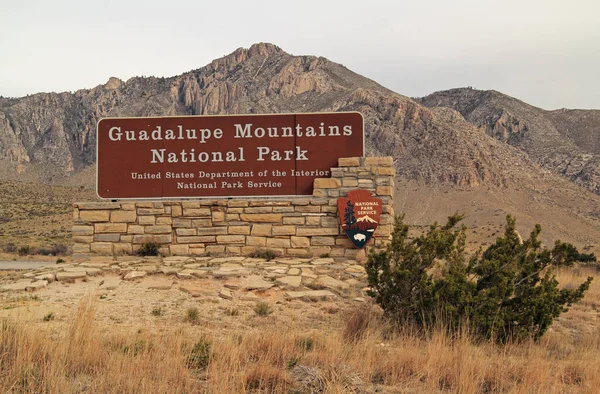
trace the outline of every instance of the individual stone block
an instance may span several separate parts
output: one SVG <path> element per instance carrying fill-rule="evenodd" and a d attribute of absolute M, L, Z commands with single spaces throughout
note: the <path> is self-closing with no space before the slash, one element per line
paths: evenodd
<path fill-rule="evenodd" d="M 273 236 L 290 235 L 295 235 L 296 231 L 296 226 L 290 225 L 287 225 L 283 226 L 273 226 L 272 228 L 272 232 Z"/>
<path fill-rule="evenodd" d="M 73 211 L 73 220 L 77 221 L 77 220 L 81 219 L 79 217 L 79 210 L 78 208 L 74 208 Z"/>
<path fill-rule="evenodd" d="M 325 206 L 322 206 L 321 208 L 321 212 L 324 213 L 331 213 L 335 215 L 337 214 L 337 206 L 334 206 L 329 205 Z"/>
<path fill-rule="evenodd" d="M 334 235 L 339 235 L 339 228 L 324 228 L 316 227 L 312 228 L 308 227 L 298 227 L 296 235 L 301 236 L 311 236 Z"/>
<path fill-rule="evenodd" d="M 259 249 L 260 249 L 260 247 L 254 246 L 246 246 L 242 247 L 242 254 L 247 256 L 248 255 L 254 252 Z"/>
<path fill-rule="evenodd" d="M 91 252 L 106 255 L 112 255 L 113 253 L 113 244 L 111 243 L 99 242 L 95 242 L 91 244 L 91 249 L 90 247 Z"/>
<path fill-rule="evenodd" d="M 390 186 L 378 186 L 376 189 L 376 191 L 377 195 L 382 196 L 393 196 L 393 188 Z"/>
<path fill-rule="evenodd" d="M 319 213 L 322 207 L 318 206 L 308 205 L 310 206 L 296 206 L 295 209 L 296 212 L 305 213 Z"/>
<path fill-rule="evenodd" d="M 98 242 L 119 242 L 120 240 L 121 234 L 117 233 L 112 233 L 110 234 L 95 234 L 93 237 L 93 241 Z"/>
<path fill-rule="evenodd" d="M 137 212 L 139 216 L 140 215 L 159 215 L 164 214 L 164 208 L 138 208 Z"/>
<path fill-rule="evenodd" d="M 257 236 L 271 236 L 272 234 L 272 225 L 270 224 L 253 224 L 252 227 L 251 234 Z"/>
<path fill-rule="evenodd" d="M 239 218 L 239 214 L 235 213 L 227 213 L 225 216 L 225 220 L 229 222 L 230 221 L 239 221 L 240 217 Z"/>
<path fill-rule="evenodd" d="M 154 207 L 153 202 L 137 202 L 136 205 L 137 208 L 152 208 Z"/>
<path fill-rule="evenodd" d="M 338 161 L 338 167 L 356 167 L 360 166 L 360 157 L 350 157 L 348 158 L 339 158 Z"/>
<path fill-rule="evenodd" d="M 291 236 L 291 247 L 296 248 L 306 248 L 310 246 L 310 238 L 306 237 Z"/>
<path fill-rule="evenodd" d="M 273 212 L 273 207 L 271 206 L 258 206 L 254 207 L 248 207 L 244 209 L 244 213 L 269 213 Z"/>
<path fill-rule="evenodd" d="M 392 167 L 393 165 L 393 159 L 390 155 L 386 157 L 368 157 L 364 158 L 364 166 L 367 167 Z"/>
<path fill-rule="evenodd" d="M 145 229 L 145 233 L 148 234 L 170 234 L 172 231 L 172 227 L 169 225 L 155 225 L 153 226 L 146 226 Z"/>
<path fill-rule="evenodd" d="M 394 168 L 386 167 L 374 167 L 376 168 L 372 168 L 372 173 L 381 176 L 390 176 L 394 177 L 395 175 L 395 170 Z"/>
<path fill-rule="evenodd" d="M 136 209 L 135 203 L 121 203 L 121 210 L 126 211 L 135 211 Z"/>
<path fill-rule="evenodd" d="M 198 235 L 226 235 L 227 233 L 227 227 L 207 227 L 205 228 L 199 228 L 197 229 Z"/>
<path fill-rule="evenodd" d="M 241 246 L 233 246 L 227 245 L 226 248 L 226 253 L 230 254 L 239 255 L 241 254 Z"/>
<path fill-rule="evenodd" d="M 216 222 L 224 222 L 225 220 L 225 212 L 217 211 L 213 211 L 212 214 L 212 219 L 213 223 Z"/>
<path fill-rule="evenodd" d="M 327 205 L 329 200 L 326 198 L 313 198 L 310 203 L 310 205 Z"/>
<path fill-rule="evenodd" d="M 210 246 L 206 246 L 205 251 L 207 253 L 215 254 L 224 253 L 225 251 L 225 246 L 223 245 L 208 245 Z"/>
<path fill-rule="evenodd" d="M 227 206 L 230 207 L 246 207 L 249 205 L 249 201 L 247 200 L 230 200 L 227 202 Z"/>
<path fill-rule="evenodd" d="M 133 235 L 121 235 L 120 238 L 120 242 L 122 242 L 131 243 L 133 240 Z"/>
<path fill-rule="evenodd" d="M 171 245 L 169 246 L 170 254 L 176 256 L 180 255 L 184 256 L 189 254 L 189 249 L 190 249 L 188 245 Z"/>
<path fill-rule="evenodd" d="M 314 189 L 323 189 L 338 188 L 342 185 L 341 184 L 340 180 L 333 178 L 315 178 L 314 181 Z"/>
<path fill-rule="evenodd" d="M 186 208 L 184 204 L 183 211 L 183 216 L 186 217 L 211 217 L 211 210 L 209 207 L 195 208 Z"/>
<path fill-rule="evenodd" d="M 127 224 L 125 223 L 96 223 L 94 226 L 95 229 L 95 233 L 126 233 L 127 231 Z"/>
<path fill-rule="evenodd" d="M 195 228 L 177 228 L 176 230 L 176 234 L 179 236 L 196 236 L 197 234 L 197 229 Z"/>
<path fill-rule="evenodd" d="M 138 224 L 143 225 L 154 225 L 156 217 L 154 216 L 139 216 L 138 219 Z"/>
<path fill-rule="evenodd" d="M 306 219 L 306 225 L 309 226 L 320 226 L 321 220 L 321 216 L 307 216 Z"/>
<path fill-rule="evenodd" d="M 356 179 L 344 178 L 342 181 L 342 186 L 347 187 L 357 187 L 358 185 L 358 180 Z"/>
<path fill-rule="evenodd" d="M 217 243 L 220 244 L 245 244 L 246 240 L 244 235 L 220 235 L 218 236 L 217 237 Z"/>
<path fill-rule="evenodd" d="M 171 207 L 171 215 L 173 218 L 182 216 L 183 213 L 181 205 L 174 205 L 172 206 Z"/>
<path fill-rule="evenodd" d="M 292 200 L 292 205 L 297 206 L 302 206 L 309 205 L 310 203 L 310 199 L 306 198 L 297 198 Z"/>
<path fill-rule="evenodd" d="M 307 257 L 311 256 L 311 254 L 308 248 L 290 248 L 286 249 L 286 255 L 297 257 Z"/>
<path fill-rule="evenodd" d="M 193 219 L 191 222 L 191 226 L 194 227 L 211 227 L 212 225 L 212 220 L 209 218 L 205 218 L 203 219 Z"/>
<path fill-rule="evenodd" d="M 178 236 L 177 239 L 177 243 L 180 244 L 194 244 L 212 242 L 216 242 L 216 237 L 214 236 L 187 236 L 189 237 L 182 236 Z"/>
<path fill-rule="evenodd" d="M 228 229 L 228 234 L 237 235 L 249 235 L 250 233 L 251 227 L 249 226 L 229 226 Z"/>
<path fill-rule="evenodd" d="M 133 243 L 136 244 L 142 244 L 148 242 L 155 242 L 161 244 L 168 244 L 172 242 L 172 236 L 171 234 L 167 234 L 165 235 L 135 235 L 133 238 Z"/>
<path fill-rule="evenodd" d="M 336 238 L 332 237 L 315 236 L 311 238 L 311 245 L 322 246 L 330 246 L 335 245 L 335 239 Z"/>
<path fill-rule="evenodd" d="M 335 217 L 323 216 L 325 217 L 320 217 L 320 225 L 323 227 L 338 227 L 339 223 L 338 220 L 339 219 Z"/>
<path fill-rule="evenodd" d="M 90 244 L 77 243 L 73 245 L 72 248 L 73 253 L 89 253 L 90 251 Z"/>
<path fill-rule="evenodd" d="M 130 224 L 127 229 L 127 233 L 130 234 L 143 234 L 144 232 L 144 226 L 138 225 L 132 225 Z"/>
<path fill-rule="evenodd" d="M 254 236 L 249 236 L 247 237 L 246 238 L 246 245 L 251 246 L 266 246 L 266 242 L 267 238 L 266 237 Z"/>
<path fill-rule="evenodd" d="M 305 217 L 283 217 L 283 224 L 286 225 L 304 225 L 305 223 Z"/>
<path fill-rule="evenodd" d="M 72 227 L 72 233 L 75 237 L 75 235 L 81 236 L 88 235 L 93 235 L 94 230 L 94 226 L 82 226 L 76 225 Z"/>
<path fill-rule="evenodd" d="M 73 235 L 72 240 L 73 238 L 73 242 L 78 243 L 89 243 L 93 242 L 94 238 L 95 237 L 90 235 L 86 236 L 79 236 Z"/>
<path fill-rule="evenodd" d="M 323 197 L 327 197 L 328 195 L 328 189 L 320 189 L 314 188 L 313 191 L 313 196 L 316 197 L 322 198 Z"/>
<path fill-rule="evenodd" d="M 329 255 L 331 251 L 331 247 L 329 246 L 311 246 L 310 251 L 313 256 L 321 256 L 326 254 Z"/>
<path fill-rule="evenodd" d="M 206 254 L 206 249 L 203 247 L 190 247 L 189 250 L 189 255 L 195 256 L 204 254 L 205 252 Z"/>
<path fill-rule="evenodd" d="M 272 213 L 270 214 L 241 214 L 240 217 L 242 221 L 257 223 L 277 223 L 281 222 L 282 214 L 276 214 Z"/>
<path fill-rule="evenodd" d="M 111 222 L 120 223 L 133 223 L 136 221 L 137 215 L 135 210 L 131 211 L 117 210 L 111 212 L 110 219 Z"/>
<path fill-rule="evenodd" d="M 273 207 L 273 213 L 285 213 L 294 212 L 294 210 L 295 210 L 293 206 L 277 206 Z"/>
<path fill-rule="evenodd" d="M 172 223 L 172 227 L 176 228 L 181 227 L 188 227 L 188 228 L 192 226 L 192 221 L 191 219 L 175 218 L 174 218 Z"/>
<path fill-rule="evenodd" d="M 342 236 L 344 237 L 337 237 L 335 241 L 335 244 L 346 248 L 353 248 L 354 246 L 352 242 L 347 236 Z"/>
<path fill-rule="evenodd" d="M 172 225 L 172 223 L 173 219 L 170 217 L 157 217 L 156 220 L 156 224 L 159 225 Z M 165 209 L 169 208 L 171 207 L 165 207 Z"/>
<path fill-rule="evenodd" d="M 276 248 L 287 248 L 291 247 L 290 239 L 284 238 L 267 238 L 267 247 Z"/>
<path fill-rule="evenodd" d="M 106 210 L 105 211 L 93 210 L 88 210 L 84 211 L 82 210 L 79 215 L 80 219 L 80 220 L 90 222 L 105 222 L 109 221 L 110 211 Z"/>

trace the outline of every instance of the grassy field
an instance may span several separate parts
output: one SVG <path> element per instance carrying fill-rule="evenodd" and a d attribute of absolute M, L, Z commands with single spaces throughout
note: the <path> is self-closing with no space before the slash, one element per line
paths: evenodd
<path fill-rule="evenodd" d="M 6 182 L 0 182 L 0 253 L 9 244 L 14 244 L 17 249 L 29 245 L 31 249 L 44 248 L 49 248 L 53 245 L 59 244 L 70 245 L 72 220 L 72 204 L 76 201 L 95 201 L 95 194 L 93 190 L 75 187 L 52 186 L 34 183 Z"/>
<path fill-rule="evenodd" d="M 190 311 L 182 308 L 174 310 L 151 309 L 155 324 L 106 324 L 99 315 L 97 294 L 90 294 L 81 299 L 68 318 L 55 321 L 51 313 L 34 322 L 3 320 L 0 332 L 0 392 L 99 393 L 190 393 L 195 392 L 218 393 L 426 393 L 449 392 L 470 393 L 493 392 L 526 393 L 593 393 L 600 385 L 600 283 L 596 281 L 583 301 L 561 317 L 539 343 L 530 342 L 503 346 L 474 342 L 466 332 L 452 337 L 441 328 L 423 337 L 407 327 L 399 332 L 390 329 L 375 306 L 344 303 L 340 311 L 318 310 L 329 315 L 326 325 L 313 313 L 304 313 L 302 308 L 311 308 L 310 303 L 292 304 L 277 308 L 270 315 L 244 317 L 233 309 L 223 311 L 220 324 L 197 325 L 190 321 Z M 595 269 L 578 267 L 559 272 L 559 280 L 565 286 L 572 286 L 597 273 Z M 174 317 L 160 318 L 166 313 Z"/>

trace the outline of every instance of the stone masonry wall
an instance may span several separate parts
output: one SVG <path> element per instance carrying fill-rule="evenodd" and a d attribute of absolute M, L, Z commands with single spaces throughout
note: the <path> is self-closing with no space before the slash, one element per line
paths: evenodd
<path fill-rule="evenodd" d="M 332 178 L 315 178 L 313 196 L 293 198 L 247 198 L 215 199 L 207 198 L 177 201 L 172 200 L 111 202 L 87 202 L 74 204 L 73 251 L 76 255 L 98 254 L 107 255 L 134 254 L 144 242 L 153 241 L 161 244 L 160 252 L 165 255 L 194 255 L 227 253 L 237 255 L 246 255 L 258 249 L 269 249 L 286 256 L 317 256 L 328 254 L 332 257 L 360 258 L 365 252 L 355 248 L 340 227 L 337 211 L 337 197 L 346 196 L 348 191 L 359 188 L 371 191 L 374 196 L 383 199 L 383 212 L 379 226 L 368 246 L 379 246 L 389 241 L 393 222 L 393 201 L 395 172 L 391 157 L 355 157 L 339 159 L 337 168 L 331 168 Z"/>

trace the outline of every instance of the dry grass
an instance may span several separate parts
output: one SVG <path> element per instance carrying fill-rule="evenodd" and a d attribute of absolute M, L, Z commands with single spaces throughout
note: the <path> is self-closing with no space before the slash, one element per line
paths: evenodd
<path fill-rule="evenodd" d="M 380 392 L 440 392 L 589 393 L 600 387 L 600 329 L 596 321 L 600 299 L 600 284 L 594 283 L 584 303 L 576 306 L 547 333 L 539 343 L 513 344 L 501 347 L 488 343 L 475 343 L 468 334 L 450 335 L 441 327 L 425 338 L 406 327 L 400 332 L 392 330 L 382 321 L 378 308 L 370 306 L 339 314 L 339 324 L 329 329 L 306 331 L 278 323 L 260 330 L 249 328 L 236 333 L 226 333 L 217 329 L 209 329 L 200 336 L 189 324 L 157 326 L 135 332 L 107 332 L 106 327 L 97 326 L 94 319 L 96 296 L 82 299 L 75 316 L 65 329 L 53 320 L 35 328 L 23 324 L 4 322 L 0 331 L 0 392 L 102 393 L 167 393 L 182 392 L 239 393 L 257 392 L 280 393 L 345 393 Z M 559 279 L 568 287 L 580 282 L 593 270 L 576 268 L 559 272 Z"/>

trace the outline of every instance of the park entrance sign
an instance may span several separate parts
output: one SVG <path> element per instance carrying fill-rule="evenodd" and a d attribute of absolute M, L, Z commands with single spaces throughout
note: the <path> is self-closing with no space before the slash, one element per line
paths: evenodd
<path fill-rule="evenodd" d="M 364 157 L 364 135 L 362 114 L 355 112 L 332 113 L 164 117 L 130 118 L 107 118 L 99 120 L 97 128 L 97 192 L 100 198 L 108 199 L 179 198 L 204 197 L 312 195 L 313 179 L 331 177 L 330 169 L 337 166 L 338 157 Z"/>

